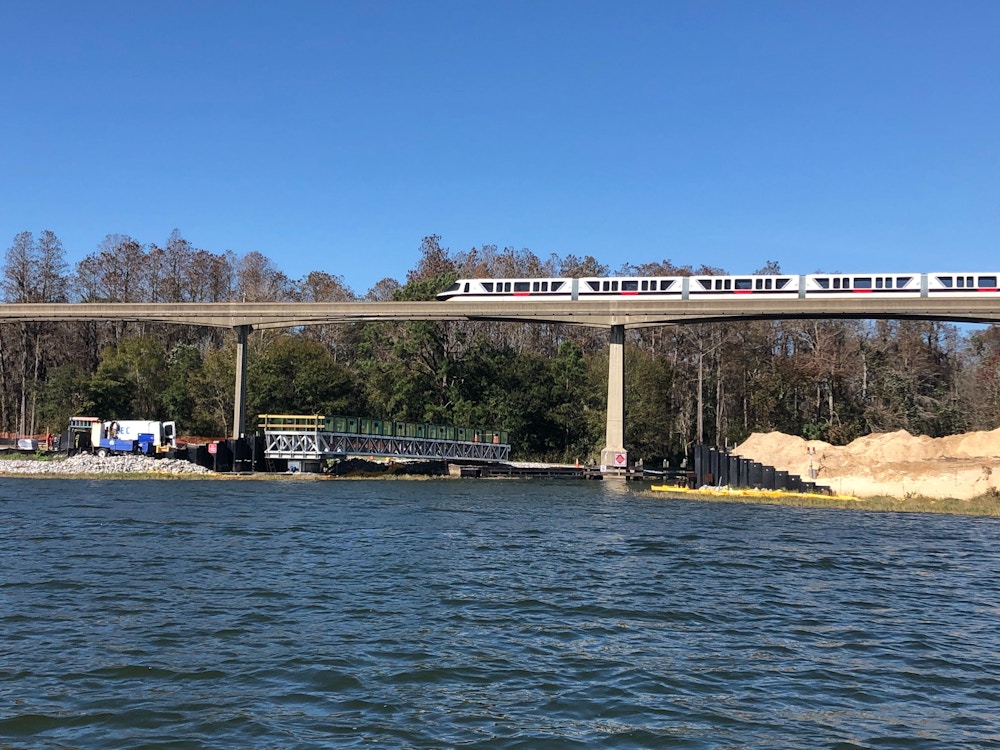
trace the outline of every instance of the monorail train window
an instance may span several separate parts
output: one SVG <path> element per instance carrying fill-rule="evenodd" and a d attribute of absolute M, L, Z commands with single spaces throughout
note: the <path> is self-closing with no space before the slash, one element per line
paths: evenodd
<path fill-rule="evenodd" d="M 468 282 L 464 284 L 464 293 L 468 294 L 470 290 L 470 286 Z"/>
<path fill-rule="evenodd" d="M 660 285 L 660 290 L 666 290 L 670 288 L 673 284 L 673 280 L 661 280 Z M 655 281 L 654 284 L 655 287 Z"/>
<path fill-rule="evenodd" d="M 544 281 L 542 282 L 541 283 L 541 291 L 543 292 L 547 292 L 549 283 L 550 282 Z"/>
<path fill-rule="evenodd" d="M 554 291 L 558 291 L 562 287 L 564 282 L 558 281 L 554 281 L 552 282 L 551 283 L 551 291 L 556 292 Z"/>
<path fill-rule="evenodd" d="M 489 293 L 492 293 L 494 288 L 493 282 L 482 282 L 482 286 L 484 290 Z"/>
<path fill-rule="evenodd" d="M 587 283 L 591 290 L 595 292 L 600 291 L 600 281 L 588 281 Z"/>
<path fill-rule="evenodd" d="M 883 287 L 883 278 L 881 277 L 876 277 L 875 282 L 875 288 L 878 289 L 882 289 Z M 891 283 L 889 286 L 891 287 Z"/>
<path fill-rule="evenodd" d="M 980 276 L 978 282 L 979 280 L 979 288 L 997 288 L 997 276 Z"/>
<path fill-rule="evenodd" d="M 896 277 L 896 288 L 899 289 L 905 288 L 909 283 L 913 277 Z"/>
<path fill-rule="evenodd" d="M 511 293 L 511 282 L 505 282 L 503 285 L 504 289 L 503 291 L 507 293 Z"/>
<path fill-rule="evenodd" d="M 530 292 L 530 282 L 514 282 L 514 293 L 523 293 Z"/>
<path fill-rule="evenodd" d="M 752 279 L 736 279 L 734 282 L 734 290 L 752 290 Z"/>
<path fill-rule="evenodd" d="M 534 281 L 536 282 L 532 282 L 532 291 L 536 293 L 540 291 L 540 282 Z"/>
<path fill-rule="evenodd" d="M 823 289 L 830 289 L 830 282 L 829 278 L 816 278 L 814 280 L 817 285 L 818 286 Z"/>
<path fill-rule="evenodd" d="M 948 288 L 952 288 L 953 284 L 953 280 L 951 276 L 940 276 L 936 278 L 942 287 Z"/>
<path fill-rule="evenodd" d="M 872 277 L 855 277 L 853 283 L 855 289 L 872 289 Z"/>
<path fill-rule="evenodd" d="M 709 292 L 712 288 L 712 279 L 698 279 L 698 283 L 702 286 L 703 290 L 708 290 Z"/>
<path fill-rule="evenodd" d="M 789 279 L 785 278 L 779 278 L 775 280 L 775 289 L 780 290 L 784 288 L 789 283 Z"/>
<path fill-rule="evenodd" d="M 647 280 L 642 280 L 641 285 L 641 291 L 648 291 L 649 287 L 649 281 Z"/>
<path fill-rule="evenodd" d="M 623 280 L 621 283 L 621 289 L 623 292 L 628 291 L 638 291 L 638 280 Z"/>

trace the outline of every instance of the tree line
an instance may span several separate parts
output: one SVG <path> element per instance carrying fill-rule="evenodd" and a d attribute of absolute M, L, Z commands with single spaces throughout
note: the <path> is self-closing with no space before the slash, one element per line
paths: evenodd
<path fill-rule="evenodd" d="M 693 443 L 736 444 L 752 432 L 775 430 L 841 444 L 864 434 L 902 429 L 936 437 L 1000 424 L 1000 327 L 965 329 L 941 322 L 812 320 L 716 323 L 628 330 L 626 345 L 626 443 L 633 458 L 679 460 Z M 444 424 L 474 425 L 508 430 L 516 457 L 569 461 L 595 458 L 604 443 L 609 332 L 561 324 L 470 322 L 386 322 L 254 331 L 248 344 L 248 413 L 345 414 Z M 417 262 L 402 281 L 385 277 L 362 295 L 347 287 L 343 277 L 318 270 L 294 280 L 262 253 L 216 253 L 194 247 L 175 230 L 162 246 L 111 234 L 71 269 L 60 241 L 51 231 L 18 233 L 5 254 L 1 290 L 5 302 L 429 301 L 457 277 L 500 277 L 724 274 L 723 269 L 658 263 L 626 264 L 614 271 L 589 256 L 540 257 L 530 251 L 487 245 L 453 253 L 435 235 L 423 239 Z M 196 326 L 121 321 L 65 323 L 12 323 L 0 325 L 0 430 L 24 435 L 63 431 L 72 415 L 176 420 L 182 435 L 225 436 L 232 432 L 235 337 L 231 331 Z M 777 264 L 765 263 L 756 273 L 780 274 Z"/>

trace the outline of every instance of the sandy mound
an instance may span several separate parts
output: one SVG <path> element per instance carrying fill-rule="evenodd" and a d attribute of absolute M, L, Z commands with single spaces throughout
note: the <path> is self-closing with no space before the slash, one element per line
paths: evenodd
<path fill-rule="evenodd" d="M 754 433 L 734 450 L 736 454 L 807 478 L 814 476 L 817 482 L 830 487 L 836 492 L 859 496 L 886 495 L 896 497 L 919 495 L 935 498 L 948 497 L 966 499 L 998 490 L 1000 486 L 1000 429 L 986 432 L 976 432 L 936 439 L 925 436 L 914 436 L 905 431 L 875 434 L 862 437 L 845 446 L 834 446 L 822 441 L 805 439 L 781 433 Z"/>

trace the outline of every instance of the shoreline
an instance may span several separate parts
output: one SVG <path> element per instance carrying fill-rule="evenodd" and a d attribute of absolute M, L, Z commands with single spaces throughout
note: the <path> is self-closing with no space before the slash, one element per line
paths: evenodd
<path fill-rule="evenodd" d="M 653 490 L 649 489 L 640 491 L 641 496 L 656 499 L 683 500 L 695 502 L 731 503 L 749 505 L 766 505 L 803 508 L 889 513 L 927 513 L 941 515 L 958 515 L 974 517 L 1000 517 L 1000 496 L 989 493 L 968 499 L 913 496 L 902 498 L 883 496 L 849 497 L 845 496 L 797 495 L 742 495 L 730 492 Z"/>
<path fill-rule="evenodd" d="M 131 455 L 100 458 L 85 453 L 67 458 L 40 459 L 0 459 L 0 480 L 20 478 L 36 479 L 131 480 L 287 481 L 370 480 L 401 480 L 460 479 L 455 475 L 415 471 L 411 473 L 398 470 L 387 472 L 364 471 L 364 465 L 349 473 L 335 474 L 244 472 L 216 472 L 184 460 Z M 969 499 L 932 497 L 908 493 L 905 497 L 879 495 L 855 497 L 773 493 L 757 493 L 707 489 L 691 490 L 660 485 L 653 479 L 650 483 L 630 482 L 629 490 L 638 497 L 664 499 L 849 510 L 875 512 L 931 513 L 983 517 L 1000 517 L 1000 493 L 990 491 Z M 481 479 L 465 481 L 490 481 Z"/>

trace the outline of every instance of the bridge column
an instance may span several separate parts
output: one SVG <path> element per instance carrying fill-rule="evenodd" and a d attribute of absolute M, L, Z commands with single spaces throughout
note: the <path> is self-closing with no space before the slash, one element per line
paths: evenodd
<path fill-rule="evenodd" d="M 601 453 L 601 471 L 627 468 L 628 463 L 628 455 L 624 446 L 625 438 L 625 386 L 624 382 L 625 362 L 624 354 L 625 332 L 625 325 L 612 325 L 610 336 L 606 433 L 606 444 Z"/>
<path fill-rule="evenodd" d="M 245 435 L 245 415 L 246 407 L 245 403 L 246 381 L 247 347 L 248 336 L 251 326 L 247 325 L 235 326 L 237 338 L 236 373 L 235 382 L 233 428 L 233 439 L 239 439 Z"/>

